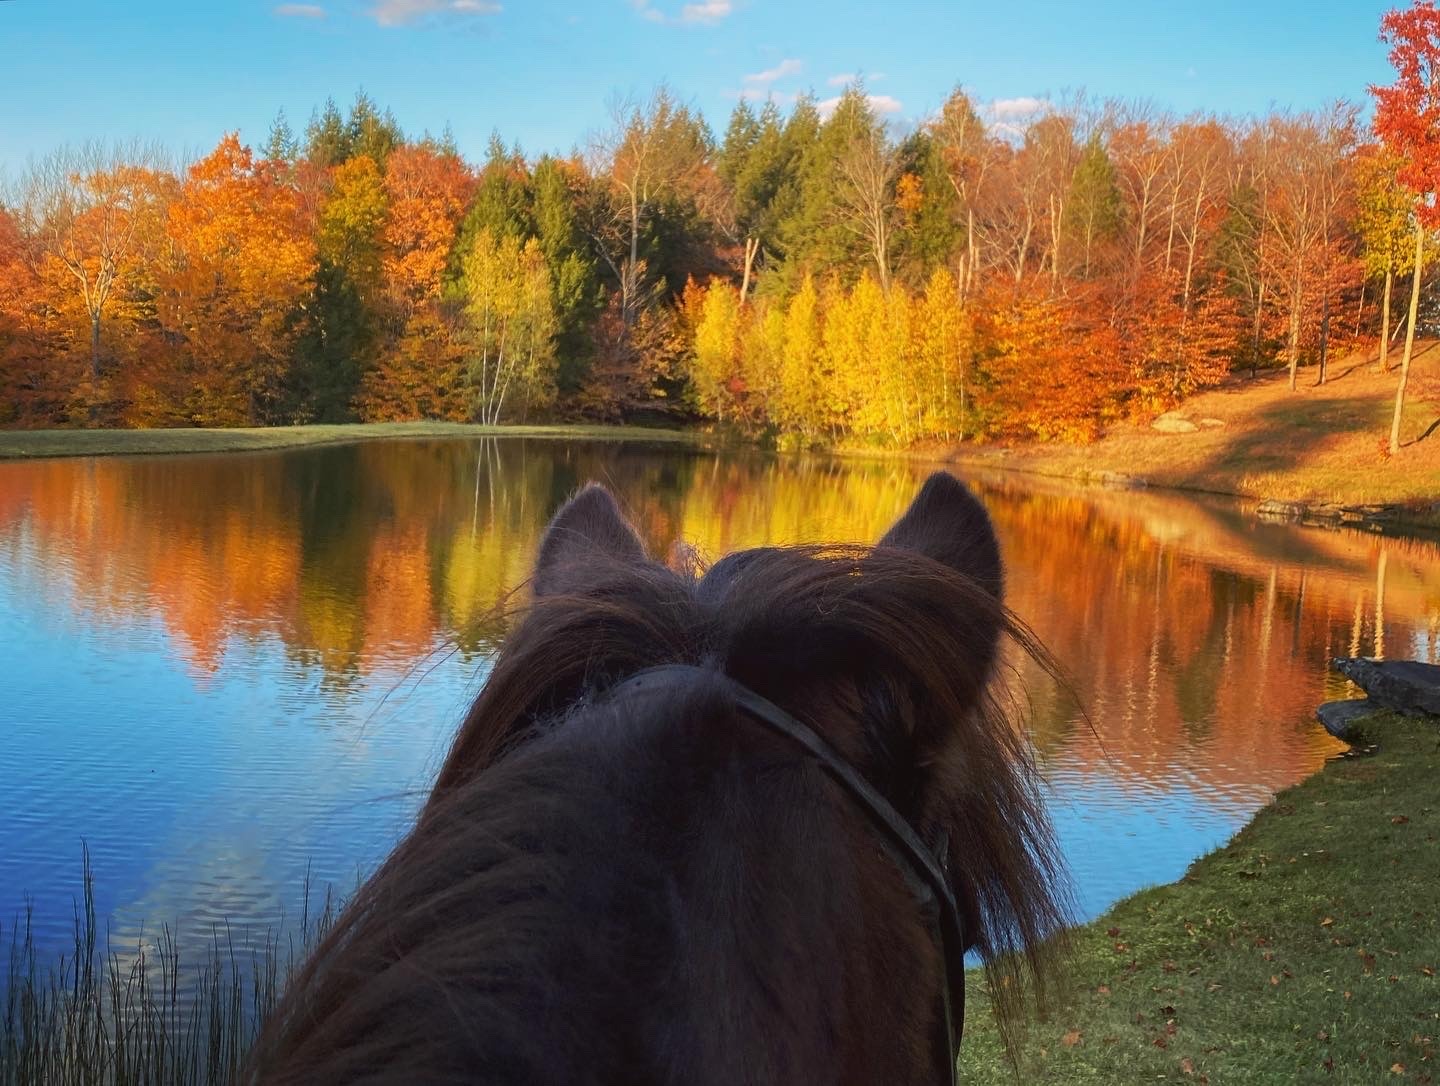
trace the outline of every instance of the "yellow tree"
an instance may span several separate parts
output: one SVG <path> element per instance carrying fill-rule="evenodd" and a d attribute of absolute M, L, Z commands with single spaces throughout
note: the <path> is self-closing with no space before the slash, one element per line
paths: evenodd
<path fill-rule="evenodd" d="M 522 244 L 513 235 L 498 239 L 487 229 L 479 231 L 464 258 L 459 292 L 467 321 L 468 384 L 473 417 L 484 424 L 497 425 L 508 403 L 518 396 L 526 408 L 547 405 L 553 400 L 555 389 L 554 336 L 557 328 L 550 275 L 539 243 L 534 237 Z"/>
<path fill-rule="evenodd" d="M 1411 270 L 1412 209 L 1413 198 L 1399 182 L 1398 175 L 1401 163 L 1397 156 L 1381 147 L 1372 145 L 1361 149 L 1356 158 L 1356 206 L 1355 225 L 1362 243 L 1364 267 L 1367 277 L 1383 277 L 1379 358 L 1382 370 L 1389 373 L 1389 351 L 1392 289 L 1395 278 Z"/>
<path fill-rule="evenodd" d="M 887 368 L 884 361 L 875 357 L 877 347 L 884 350 L 886 311 L 884 292 L 867 270 L 848 292 L 834 287 L 826 306 L 823 337 L 826 360 L 833 376 L 834 405 L 852 432 L 863 434 L 882 432 L 887 426 L 883 404 L 884 386 L 880 371 Z"/>
<path fill-rule="evenodd" d="M 775 300 L 746 304 L 741 313 L 740 341 L 738 349 L 745 399 L 742 405 L 748 426 L 758 428 L 775 422 L 772 406 L 777 396 L 780 372 L 785 355 L 786 321 L 785 308 Z"/>
<path fill-rule="evenodd" d="M 926 437 L 964 438 L 968 398 L 968 361 L 974 347 L 971 322 L 959 299 L 959 284 L 949 270 L 941 266 L 931 275 L 922 298 L 918 300 L 913 328 L 916 336 L 916 370 L 923 398 L 921 432 Z"/>
<path fill-rule="evenodd" d="M 740 378 L 738 362 L 742 314 L 739 296 L 733 287 L 719 279 L 712 279 L 705 291 L 695 332 L 695 341 L 690 380 L 700 409 L 723 423 L 729 418 L 733 421 Z"/>
<path fill-rule="evenodd" d="M 785 308 L 783 327 L 783 344 L 771 410 L 772 416 L 782 431 L 796 434 L 812 442 L 831 428 L 831 415 L 825 399 L 830 380 L 823 361 L 820 295 L 811 276 L 807 274 Z"/>

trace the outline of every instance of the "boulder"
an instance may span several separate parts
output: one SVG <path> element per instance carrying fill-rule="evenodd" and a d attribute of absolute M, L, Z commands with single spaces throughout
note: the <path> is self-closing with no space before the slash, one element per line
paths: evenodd
<path fill-rule="evenodd" d="M 1208 417 L 1199 419 L 1199 424 L 1202 428 L 1209 429 L 1213 429 L 1222 428 L 1226 425 L 1225 421 L 1218 418 Z"/>
<path fill-rule="evenodd" d="M 1317 708 L 1316 717 L 1330 735 L 1340 740 L 1348 742 L 1352 740 L 1351 725 L 1356 719 L 1378 711 L 1379 707 L 1367 698 L 1327 702 Z"/>
<path fill-rule="evenodd" d="M 1301 503 L 1283 501 L 1276 499 L 1267 499 L 1260 502 L 1256 510 L 1257 514 L 1263 518 L 1273 518 L 1290 519 L 1302 517 L 1307 513 L 1308 507 Z"/>
<path fill-rule="evenodd" d="M 1333 668 L 1361 687 L 1376 705 L 1412 716 L 1426 715 L 1440 717 L 1440 666 L 1409 660 L 1383 660 L 1362 658 L 1338 658 L 1332 661 Z"/>
<path fill-rule="evenodd" d="M 1151 422 L 1151 427 L 1159 432 L 1168 434 L 1191 433 L 1196 432 L 1198 428 L 1195 423 L 1183 417 L 1177 412 L 1168 412 L 1159 416 Z"/>

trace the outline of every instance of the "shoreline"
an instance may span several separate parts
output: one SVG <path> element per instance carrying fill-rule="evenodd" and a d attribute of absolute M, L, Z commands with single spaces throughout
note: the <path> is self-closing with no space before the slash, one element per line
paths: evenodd
<path fill-rule="evenodd" d="M 486 437 L 515 437 L 545 439 L 635 441 L 699 446 L 705 443 L 705 436 L 695 431 L 633 426 L 577 424 L 535 425 L 490 425 L 422 421 L 416 422 L 316 424 L 276 427 L 214 428 L 0 430 L 0 462 L 94 456 L 182 455 L 263 451 L 410 438 L 455 439 Z"/>
<path fill-rule="evenodd" d="M 814 451 L 844 459 L 899 460 L 995 471 L 1059 480 L 1076 486 L 1169 491 L 1237 499 L 1255 519 L 1325 528 L 1351 527 L 1363 530 L 1430 536 L 1440 531 L 1440 481 L 1428 495 L 1397 500 L 1373 500 L 1354 489 L 1376 473 L 1356 464 L 1349 487 L 1320 497 L 1308 494 L 1299 480 L 1280 474 L 1275 492 L 1269 494 L 1241 479 L 1211 479 L 1173 471 L 1158 478 L 1142 473 L 1143 463 L 1126 472 L 1114 467 L 1102 441 L 1093 446 L 1032 445 L 1012 446 L 955 446 L 890 449 L 845 445 Z M 264 451 L 398 439 L 530 438 L 542 440 L 635 441 L 707 449 L 731 444 L 713 432 L 697 428 L 671 429 L 624 425 L 557 424 L 553 425 L 489 425 L 424 421 L 420 422 L 316 424 L 285 427 L 226 428 L 13 430 L 0 432 L 0 463 L 89 456 L 190 455 Z"/>
<path fill-rule="evenodd" d="M 1019 1082 L 1078 1083 L 1153 1080 L 1240 1083 L 1295 1081 L 1432 1081 L 1440 1072 L 1440 923 L 1430 908 L 1440 869 L 1440 809 L 1432 785 L 1440 766 L 1440 734 L 1435 721 L 1378 713 L 1357 721 L 1357 748 L 1275 796 L 1228 843 L 1195 861 L 1179 881 L 1139 891 L 1090 922 L 1071 929 L 1047 1011 L 1018 1024 L 1018 1068 L 1007 1060 L 980 969 L 967 971 L 972 1000 L 960 1063 L 965 1082 Z"/>

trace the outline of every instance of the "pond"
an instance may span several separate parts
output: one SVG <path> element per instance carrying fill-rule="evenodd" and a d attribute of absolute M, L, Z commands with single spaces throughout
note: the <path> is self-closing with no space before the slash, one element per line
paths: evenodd
<path fill-rule="evenodd" d="M 87 847 L 100 915 L 120 942 L 169 924 L 185 942 L 226 921 L 234 932 L 261 933 L 297 916 L 306 884 L 348 890 L 388 851 L 412 818 L 503 631 L 494 607 L 527 574 L 542 525 L 577 484 L 601 479 L 624 500 L 655 554 L 684 538 L 710 556 L 767 542 L 874 541 L 909 501 L 928 468 L 915 464 L 706 452 L 632 444 L 511 440 L 377 442 L 272 453 L 0 463 L 0 922 L 7 926 L 30 904 L 39 945 L 66 947 Z M 1347 688 L 1326 671 L 1329 656 L 1360 652 L 1436 660 L 1440 650 L 1440 547 L 1421 541 L 1255 522 L 1236 505 L 1157 493 L 1066 489 L 1021 476 L 960 472 L 990 505 L 1009 564 L 1010 603 L 1067 668 L 1081 707 L 1027 664 L 1018 669 L 1081 919 L 1142 886 L 1176 879 L 1194 858 L 1227 839 L 1273 793 L 1312 772 L 1341 748 L 1313 723 L 1313 707 Z"/>

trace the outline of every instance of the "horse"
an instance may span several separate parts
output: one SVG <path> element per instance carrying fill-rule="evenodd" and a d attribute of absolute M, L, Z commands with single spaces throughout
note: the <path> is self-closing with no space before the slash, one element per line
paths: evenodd
<path fill-rule="evenodd" d="M 410 832 L 359 890 L 295 975 L 259 1034 L 245 1080 L 266 1083 L 442 1082 L 620 1084 L 932 1083 L 952 1080 L 963 1013 L 964 953 L 984 960 L 998 1013 L 1008 1022 L 1021 993 L 1039 990 L 1063 915 L 1055 844 L 1042 807 L 1033 755 L 994 681 L 1006 637 L 1044 654 L 1003 604 L 1004 572 L 997 538 L 984 506 L 953 475 L 935 473 L 876 546 L 768 546 L 729 554 L 706 569 L 693 555 L 654 561 L 608 491 L 591 483 L 562 506 L 543 533 L 527 599 L 459 730 Z"/>

